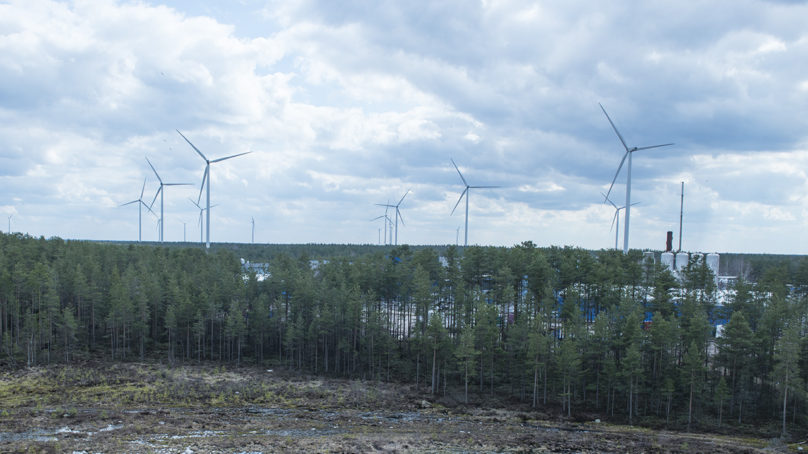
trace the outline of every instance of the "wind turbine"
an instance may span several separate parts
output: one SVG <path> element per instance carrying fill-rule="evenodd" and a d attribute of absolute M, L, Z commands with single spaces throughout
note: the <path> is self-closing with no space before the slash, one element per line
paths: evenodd
<path fill-rule="evenodd" d="M 142 235 L 141 237 L 142 229 L 142 207 L 146 207 L 148 211 L 152 211 L 150 206 L 146 204 L 143 198 L 144 193 L 145 189 L 146 179 L 145 177 L 139 199 L 134 200 L 120 205 L 120 206 L 124 206 L 136 203 L 138 203 L 139 210 L 138 223 L 139 221 L 138 230 L 138 242 L 142 242 Z"/>
<path fill-rule="evenodd" d="M 254 244 L 254 238 L 255 224 L 254 217 L 251 217 L 252 231 L 251 240 L 251 244 Z"/>
<path fill-rule="evenodd" d="M 206 163 L 205 169 L 198 199 L 198 202 L 201 198 L 202 191 L 205 187 L 205 183 L 207 182 L 206 198 L 206 205 L 207 209 L 206 218 L 206 248 L 210 248 L 210 179 L 210 164 L 219 162 L 247 154 L 251 152 L 245 152 L 216 159 L 210 160 L 177 129 L 178 134 L 182 136 L 185 141 L 199 154 Z"/>
<path fill-rule="evenodd" d="M 627 157 L 628 159 L 627 174 L 625 211 L 624 234 L 623 252 L 627 254 L 629 249 L 629 236 L 630 208 L 632 205 L 630 201 L 631 185 L 631 172 L 632 156 L 633 152 L 643 150 L 668 146 L 673 145 L 673 143 L 668 143 L 656 145 L 640 147 L 629 147 L 611 119 L 603 106 L 599 102 L 599 105 L 611 125 L 626 151 L 618 167 L 610 187 L 605 196 L 607 200 L 613 186 Z"/>
<path fill-rule="evenodd" d="M 466 247 L 468 243 L 468 219 L 469 201 L 469 197 L 470 189 L 494 188 L 498 188 L 501 186 L 470 186 L 465 179 L 453 159 L 450 159 L 452 163 L 457 171 L 465 187 L 451 213 L 452 214 L 454 213 L 457 207 L 464 196 L 466 200 L 465 213 L 465 232 L 464 247 Z"/>
<path fill-rule="evenodd" d="M 8 233 L 11 234 L 11 229 L 10 224 L 11 226 L 11 220 L 13 216 L 13 214 L 12 214 L 8 216 Z"/>
<path fill-rule="evenodd" d="M 608 198 L 605 194 L 601 193 L 605 198 L 605 200 L 615 208 L 615 212 L 610 229 L 615 228 L 615 224 L 616 222 L 615 237 L 615 250 L 618 250 L 618 245 L 619 223 L 619 214 L 620 210 L 624 209 L 625 206 L 618 207 L 612 200 Z M 638 204 L 641 202 L 637 202 L 630 204 L 633 206 Z"/>
<path fill-rule="evenodd" d="M 372 219 L 369 221 L 371 222 L 375 221 L 379 219 L 383 219 L 384 223 L 384 237 L 385 243 L 386 245 L 387 239 L 387 225 L 389 221 L 392 226 L 392 222 L 386 212 L 385 213 L 385 214 Z"/>
<path fill-rule="evenodd" d="M 154 167 L 147 157 L 146 158 L 147 162 L 157 177 L 159 182 L 160 182 L 160 186 L 153 199 L 149 207 L 153 206 L 154 202 L 155 202 L 158 195 L 160 195 L 161 203 L 160 214 L 160 218 L 159 241 L 163 243 L 164 235 L 163 237 L 164 225 L 164 192 L 165 194 L 164 186 L 172 186 L 193 185 L 189 183 L 164 183 Z"/>
<path fill-rule="evenodd" d="M 399 219 L 400 217 L 402 225 L 404 225 L 403 217 L 400 212 L 399 208 L 404 199 L 410 191 L 409 189 L 402 197 L 397 204 L 393 205 L 389 204 L 377 204 L 375 205 L 384 206 L 390 208 L 395 208 L 395 245 L 397 245 L 397 231 Z"/>
<path fill-rule="evenodd" d="M 200 244 L 204 243 L 203 235 L 204 231 L 202 221 L 203 217 L 203 213 L 207 209 L 201 206 L 195 201 L 191 198 L 189 198 L 192 204 L 193 204 L 200 210 L 198 220 L 198 224 L 200 228 Z M 211 207 L 215 207 L 219 205 L 218 204 L 215 204 Z"/>

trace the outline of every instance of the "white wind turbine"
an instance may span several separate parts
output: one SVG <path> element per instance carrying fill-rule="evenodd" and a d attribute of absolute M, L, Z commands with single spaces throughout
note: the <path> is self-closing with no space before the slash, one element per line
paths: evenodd
<path fill-rule="evenodd" d="M 384 244 L 387 244 L 387 228 L 388 222 L 392 225 L 392 221 L 387 214 L 387 210 L 386 208 L 385 213 L 385 214 L 377 217 L 370 220 L 371 222 L 375 221 L 379 219 L 383 219 L 384 225 Z M 392 232 L 392 228 L 391 226 L 391 230 Z"/>
<path fill-rule="evenodd" d="M 668 146 L 673 145 L 673 143 L 669 143 L 642 147 L 628 147 L 628 146 L 603 106 L 599 103 L 599 105 L 611 125 L 626 151 L 618 167 L 610 187 L 605 196 L 607 200 L 613 186 L 627 157 L 628 159 L 627 174 L 625 211 L 624 234 L 623 252 L 628 254 L 629 246 L 629 236 L 630 208 L 632 205 L 630 201 L 631 187 L 631 172 L 632 156 L 633 152 L 643 150 Z"/>
<path fill-rule="evenodd" d="M 145 206 L 148 211 L 152 211 L 150 206 L 146 204 L 143 198 L 144 193 L 145 189 L 146 179 L 145 177 L 139 199 L 134 200 L 120 205 L 120 206 L 124 206 L 136 203 L 138 203 L 139 210 L 138 223 L 138 242 L 142 241 L 141 231 L 142 233 L 142 207 Z"/>
<path fill-rule="evenodd" d="M 498 188 L 501 186 L 470 186 L 465 179 L 453 159 L 450 159 L 452 163 L 457 171 L 465 187 L 451 213 L 452 215 L 461 201 L 465 195 L 466 200 L 465 213 L 465 232 L 464 247 L 468 246 L 468 219 L 469 201 L 469 197 L 470 189 L 494 188 Z"/>
<path fill-rule="evenodd" d="M 624 209 L 625 206 L 618 207 L 613 201 L 606 196 L 606 194 L 601 193 L 604 197 L 606 201 L 614 207 L 615 211 L 610 229 L 615 228 L 615 250 L 618 250 L 619 220 L 619 214 L 620 210 Z M 631 204 L 633 206 L 639 204 L 639 201 Z M 616 228 L 614 227 L 616 223 Z"/>
<path fill-rule="evenodd" d="M 164 183 L 163 181 L 152 164 L 148 159 L 148 157 L 146 157 L 147 162 L 157 177 L 159 182 L 160 182 L 160 186 L 154 197 L 154 198 L 149 206 L 151 208 L 156 200 L 156 199 L 159 194 L 161 202 L 160 213 L 159 221 L 160 219 L 159 228 L 159 241 L 163 242 L 164 237 L 163 233 L 164 229 L 164 200 L 165 186 L 181 186 L 185 185 L 189 186 L 193 184 L 187 183 Z"/>
<path fill-rule="evenodd" d="M 205 169 L 198 199 L 198 202 L 200 200 L 202 191 L 205 187 L 207 181 L 206 200 L 206 205 L 207 209 L 206 218 L 206 247 L 210 248 L 210 207 L 211 209 L 210 200 L 210 164 L 219 162 L 247 154 L 251 152 L 245 152 L 216 159 L 210 160 L 178 130 L 177 131 L 183 138 L 202 158 L 206 163 Z"/>
<path fill-rule="evenodd" d="M 206 210 L 206 208 L 201 206 L 195 201 L 189 197 L 190 202 L 200 210 L 199 212 L 198 223 L 200 230 L 200 244 L 204 244 L 203 236 L 204 232 L 202 220 L 203 218 L 203 214 Z M 215 207 L 219 205 L 215 204 L 211 207 Z"/>
<path fill-rule="evenodd" d="M 404 225 L 403 217 L 400 212 L 399 208 L 404 199 L 410 191 L 409 189 L 402 197 L 397 204 L 393 205 L 389 204 L 375 204 L 379 206 L 384 206 L 390 208 L 395 208 L 395 245 L 397 245 L 397 233 L 399 217 L 401 221 L 401 224 Z M 392 221 L 391 223 L 391 230 L 392 228 Z"/>

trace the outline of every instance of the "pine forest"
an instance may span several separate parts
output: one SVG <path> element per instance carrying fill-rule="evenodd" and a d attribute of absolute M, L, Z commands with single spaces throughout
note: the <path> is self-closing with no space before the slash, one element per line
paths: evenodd
<path fill-rule="evenodd" d="M 804 433 L 808 427 L 808 341 L 805 336 L 808 311 L 808 258 L 767 261 L 722 289 L 703 260 L 692 260 L 677 277 L 659 263 L 643 262 L 642 252 L 590 251 L 573 248 L 539 248 L 528 242 L 508 248 L 468 247 L 296 246 L 250 253 L 250 244 L 234 249 L 103 243 L 0 234 L 0 364 L 7 368 L 100 361 L 118 362 L 159 361 L 170 365 L 201 363 L 284 368 L 299 374 L 413 384 L 435 396 L 449 396 L 466 405 L 494 400 L 549 410 L 571 417 L 579 415 L 630 424 L 672 428 L 765 427 L 774 432 Z M 246 265 L 242 258 L 265 264 L 264 268 Z"/>

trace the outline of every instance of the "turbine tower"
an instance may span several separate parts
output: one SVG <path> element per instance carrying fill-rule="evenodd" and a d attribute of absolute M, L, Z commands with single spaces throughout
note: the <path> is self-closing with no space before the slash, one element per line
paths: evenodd
<path fill-rule="evenodd" d="M 469 201 L 469 197 L 470 189 L 494 188 L 498 188 L 501 186 L 470 186 L 465 179 L 453 159 L 450 159 L 453 165 L 457 171 L 465 187 L 451 213 L 452 214 L 454 213 L 457 207 L 464 196 L 466 200 L 465 213 L 465 228 L 464 247 L 468 246 L 468 219 Z"/>
<path fill-rule="evenodd" d="M 404 199 L 410 191 L 409 189 L 402 197 L 397 204 L 393 205 L 389 204 L 375 204 L 379 206 L 384 206 L 390 208 L 395 208 L 395 245 L 397 245 L 397 232 L 399 219 L 400 217 L 402 225 L 404 225 L 403 217 L 400 212 L 399 208 Z"/>
<path fill-rule="evenodd" d="M 145 206 L 148 211 L 152 211 L 150 206 L 146 204 L 143 198 L 145 187 L 146 181 L 145 177 L 139 199 L 134 200 L 120 205 L 120 206 L 124 206 L 136 203 L 138 203 L 139 210 L 138 223 L 138 242 L 142 241 L 141 231 L 142 233 L 142 207 Z"/>
<path fill-rule="evenodd" d="M 254 244 L 254 238 L 255 224 L 254 217 L 251 217 L 252 230 L 251 235 L 251 244 Z"/>
<path fill-rule="evenodd" d="M 210 178 L 210 165 L 219 162 L 247 154 L 251 152 L 245 152 L 216 159 L 210 160 L 177 129 L 178 134 L 199 154 L 206 163 L 205 169 L 198 199 L 198 202 L 201 198 L 202 190 L 205 189 L 205 185 L 207 181 L 206 198 L 206 207 L 207 211 L 206 216 L 206 248 L 210 248 Z"/>
<path fill-rule="evenodd" d="M 193 184 L 187 183 L 164 183 L 163 181 L 152 164 L 148 159 L 148 157 L 146 157 L 147 162 L 157 177 L 159 182 L 160 182 L 160 186 L 154 197 L 154 198 L 149 206 L 151 208 L 156 200 L 156 199 L 159 194 L 161 200 L 160 215 L 159 241 L 163 243 L 164 237 L 163 233 L 164 229 L 164 192 L 165 194 L 164 186 L 180 186 L 187 185 L 189 186 Z"/>
<path fill-rule="evenodd" d="M 629 248 L 629 235 L 630 213 L 631 201 L 630 203 L 631 185 L 631 172 L 632 156 L 633 152 L 643 150 L 669 146 L 674 144 L 670 143 L 640 147 L 629 147 L 611 119 L 603 106 L 599 103 L 602 110 L 625 149 L 625 153 L 618 167 L 609 189 L 606 194 L 606 201 L 624 163 L 628 157 L 627 174 L 625 212 L 623 252 L 627 255 Z"/>

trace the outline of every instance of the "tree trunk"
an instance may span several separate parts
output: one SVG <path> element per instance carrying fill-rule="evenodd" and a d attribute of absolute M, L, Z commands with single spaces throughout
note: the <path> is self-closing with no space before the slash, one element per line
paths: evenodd
<path fill-rule="evenodd" d="M 437 349 L 433 347 L 433 365 L 432 369 L 431 394 L 435 395 L 437 391 L 436 386 L 437 375 L 436 363 L 437 353 Z"/>
<path fill-rule="evenodd" d="M 784 383 L 783 401 L 782 420 L 782 431 L 781 436 L 785 437 L 787 432 L 786 427 L 787 402 L 788 392 L 788 387 L 789 373 L 788 368 L 789 367 L 785 366 L 786 372 Z"/>

